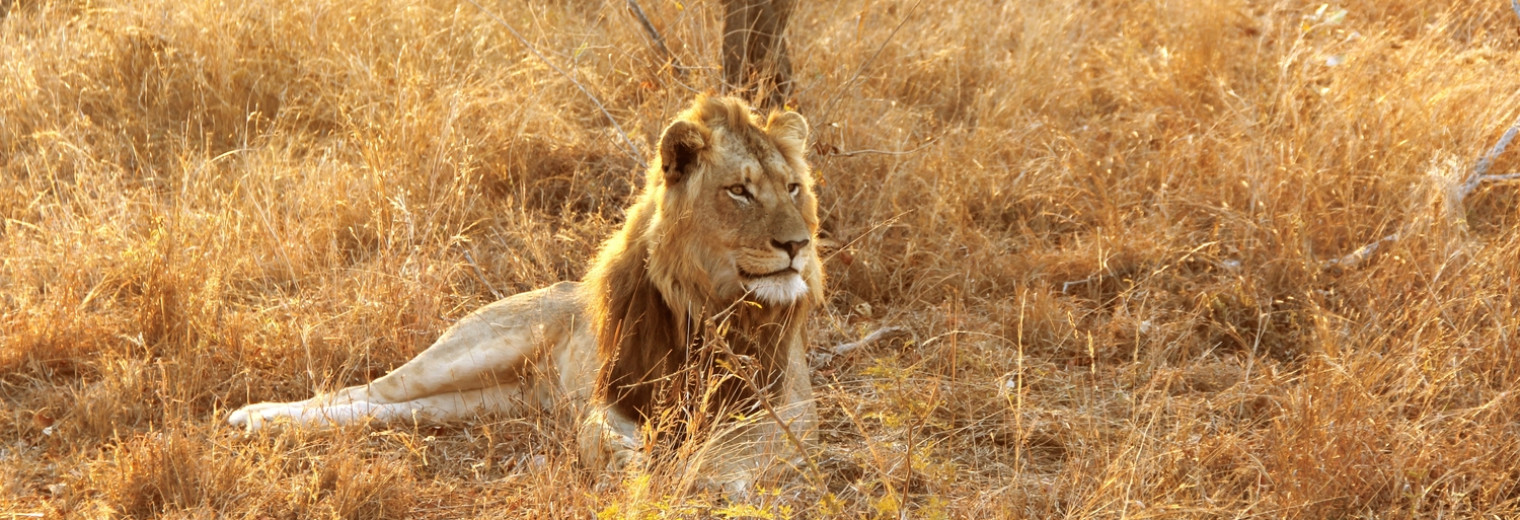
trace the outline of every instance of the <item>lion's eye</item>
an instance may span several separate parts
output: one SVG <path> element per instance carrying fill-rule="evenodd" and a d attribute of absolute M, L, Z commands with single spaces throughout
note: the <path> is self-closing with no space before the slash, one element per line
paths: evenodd
<path fill-rule="evenodd" d="M 746 187 L 742 184 L 741 184 L 731 186 L 726 189 L 729 195 L 737 199 L 746 200 L 752 198 Z"/>
<path fill-rule="evenodd" d="M 792 183 L 788 185 L 788 190 L 791 196 L 795 197 L 800 194 L 800 187 L 801 187 L 799 183 Z"/>

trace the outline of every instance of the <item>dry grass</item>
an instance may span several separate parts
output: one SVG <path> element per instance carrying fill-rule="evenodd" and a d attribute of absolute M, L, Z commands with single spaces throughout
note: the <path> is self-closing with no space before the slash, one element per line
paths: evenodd
<path fill-rule="evenodd" d="M 1020 2 L 807 2 L 793 24 L 799 108 L 815 124 L 818 150 L 918 150 L 908 154 L 815 155 L 828 230 L 850 245 L 829 260 L 831 304 L 813 318 L 815 346 L 849 342 L 884 324 L 913 332 L 834 359 L 817 371 L 826 482 L 802 482 L 765 499 L 750 514 L 867 517 L 1505 517 L 1520 514 L 1520 295 L 1520 185 L 1488 182 L 1460 205 L 1443 196 L 1520 113 L 1518 20 L 1502 2 L 1401 0 L 1298 1 Z M 492 286 L 509 293 L 577 277 L 638 183 L 637 163 L 596 108 L 471 4 L 448 1 L 17 1 L 0 26 L 0 514 L 43 513 L 48 517 L 463 518 L 742 514 L 745 508 L 637 481 L 606 489 L 575 467 L 566 425 L 551 417 L 483 419 L 472 424 L 242 435 L 223 424 L 225 412 L 249 401 L 294 398 L 375 378 L 425 347 L 448 323 L 494 298 L 463 255 L 469 251 Z M 490 6 L 598 96 L 642 150 L 692 95 L 716 85 L 717 2 L 643 2 L 682 64 L 697 66 L 681 79 L 662 64 L 620 2 L 493 2 Z M 1325 262 L 1405 227 L 1412 232 L 1359 266 L 1326 269 Z M 1513 151 L 1493 171 L 1514 171 Z"/>

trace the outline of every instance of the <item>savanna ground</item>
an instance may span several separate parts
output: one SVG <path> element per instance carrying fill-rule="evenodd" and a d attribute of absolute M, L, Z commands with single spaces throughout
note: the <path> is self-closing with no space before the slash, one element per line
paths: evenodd
<path fill-rule="evenodd" d="M 224 424 L 225 413 L 249 401 L 294 399 L 371 379 L 409 359 L 454 320 L 503 294 L 576 278 L 641 181 L 640 165 L 662 126 L 698 92 L 717 88 L 720 5 L 713 1 L 641 2 L 684 69 L 671 69 L 619 1 L 494 2 L 484 5 L 603 102 L 642 156 L 629 153 L 620 134 L 571 81 L 553 71 L 477 6 L 455 1 L 7 1 L 0 51 L 0 517 L 457 518 L 630 516 L 1059 517 L 1512 517 L 1520 514 L 1520 209 L 1516 181 L 1484 182 L 1463 199 L 1458 186 L 1520 113 L 1520 20 L 1506 2 L 1401 0 L 1301 1 L 817 1 L 803 4 L 790 30 L 798 85 L 792 105 L 811 120 L 825 227 L 839 245 L 827 261 L 830 302 L 811 319 L 817 353 L 891 325 L 908 331 L 814 364 L 822 420 L 820 473 L 742 504 L 637 480 L 602 488 L 575 464 L 569 425 L 553 417 L 246 435 Z M 1495 175 L 1520 168 L 1514 150 L 1493 161 Z M 1370 256 L 1345 255 L 1396 232 Z"/>

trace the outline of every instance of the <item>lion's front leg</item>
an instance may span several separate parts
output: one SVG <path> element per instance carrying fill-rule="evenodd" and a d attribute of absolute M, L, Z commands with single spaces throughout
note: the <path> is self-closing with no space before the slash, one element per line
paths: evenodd
<path fill-rule="evenodd" d="M 758 483 L 773 486 L 796 477 L 808 464 L 805 458 L 813 436 L 813 420 L 810 414 L 812 403 L 789 403 L 776 399 L 769 411 L 759 410 L 744 419 L 724 424 L 687 462 L 686 469 L 689 478 L 700 487 L 718 490 L 731 497 L 744 497 L 749 495 Z"/>
<path fill-rule="evenodd" d="M 782 388 L 776 394 L 765 397 L 767 405 L 754 410 L 745 418 L 720 427 L 721 431 L 711 437 L 696 456 L 688 462 L 688 472 L 696 470 L 699 483 L 705 487 L 720 489 L 731 497 L 747 496 L 758 482 L 772 485 L 793 478 L 811 464 L 805 459 L 816 435 L 817 413 L 803 343 L 799 339 L 788 346 L 790 350 Z"/>

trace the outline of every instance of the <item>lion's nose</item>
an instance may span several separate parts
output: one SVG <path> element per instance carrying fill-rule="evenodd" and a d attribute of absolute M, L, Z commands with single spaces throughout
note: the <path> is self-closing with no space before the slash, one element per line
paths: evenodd
<path fill-rule="evenodd" d="M 772 242 L 773 246 L 779 249 L 786 250 L 791 257 L 795 257 L 799 251 L 809 243 L 809 239 L 804 239 L 784 242 L 773 239 Z"/>

